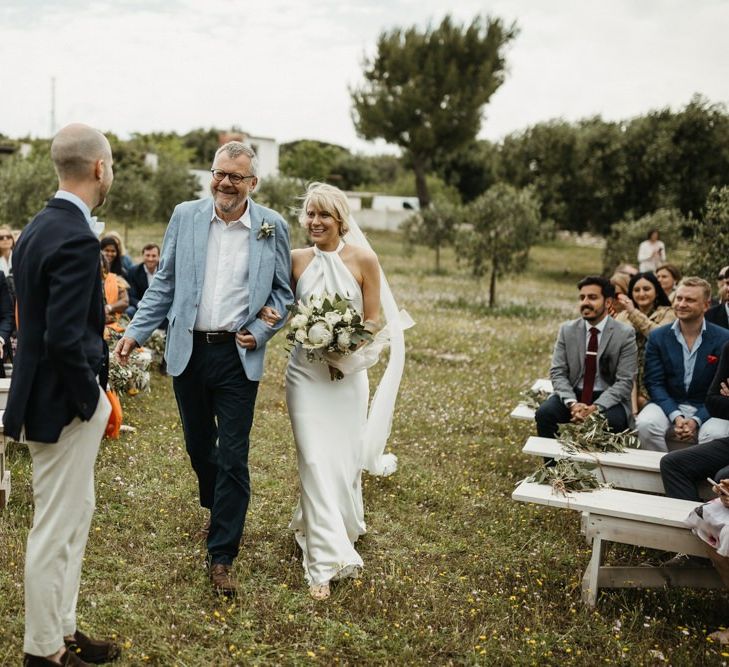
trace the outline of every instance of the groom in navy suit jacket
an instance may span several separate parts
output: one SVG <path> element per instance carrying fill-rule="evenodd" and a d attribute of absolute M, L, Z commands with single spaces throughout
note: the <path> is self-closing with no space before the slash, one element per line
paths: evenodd
<path fill-rule="evenodd" d="M 729 421 L 710 417 L 705 405 L 706 395 L 715 374 L 723 345 L 729 340 L 729 331 L 706 321 L 704 315 L 709 305 L 711 292 L 710 284 L 700 278 L 693 277 L 682 280 L 673 303 L 677 318 L 673 324 L 660 327 L 652 332 L 648 339 L 645 356 L 645 384 L 652 401 L 638 414 L 636 428 L 643 448 L 656 451 L 667 451 L 666 437 L 689 443 L 704 442 L 729 435 Z"/>

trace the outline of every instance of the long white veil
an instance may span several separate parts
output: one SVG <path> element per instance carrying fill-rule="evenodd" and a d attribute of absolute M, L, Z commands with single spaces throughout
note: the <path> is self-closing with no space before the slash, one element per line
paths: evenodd
<path fill-rule="evenodd" d="M 386 476 L 395 472 L 397 468 L 397 457 L 391 453 L 385 454 L 384 451 L 390 434 L 395 405 L 404 367 L 405 358 L 404 329 L 410 328 L 414 323 L 406 311 L 398 309 L 396 302 L 384 273 L 380 267 L 380 299 L 385 321 L 385 327 L 376 338 L 389 337 L 390 353 L 388 364 L 371 401 L 364 437 L 362 468 L 373 474 Z M 353 245 L 373 249 L 351 214 L 349 220 L 349 230 L 344 236 L 345 242 Z"/>

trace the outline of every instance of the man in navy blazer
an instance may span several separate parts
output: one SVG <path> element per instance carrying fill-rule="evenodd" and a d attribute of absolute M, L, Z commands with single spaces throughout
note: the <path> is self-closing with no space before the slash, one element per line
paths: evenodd
<path fill-rule="evenodd" d="M 660 327 L 649 335 L 645 355 L 645 384 L 652 401 L 638 414 L 636 428 L 643 448 L 656 451 L 668 451 L 666 440 L 676 440 L 688 443 L 705 442 L 729 435 L 729 421 L 710 417 L 705 405 L 706 395 L 715 374 L 723 345 L 729 340 L 729 331 L 706 321 L 704 315 L 710 304 L 711 287 L 704 279 L 689 276 L 680 283 L 673 305 L 677 318 L 673 324 Z"/>
<path fill-rule="evenodd" d="M 214 591 L 231 596 L 237 592 L 231 569 L 238 552 L 250 496 L 250 478 L 248 466 L 249 437 L 267 341 L 286 323 L 283 317 L 272 327 L 257 316 L 265 305 L 283 314 L 292 301 L 290 251 L 287 225 L 278 213 L 255 203 L 249 196 L 257 184 L 257 157 L 249 145 L 233 141 L 221 146 L 215 154 L 211 171 L 211 197 L 176 206 L 165 234 L 160 265 L 115 352 L 123 363 L 135 345 L 144 343 L 165 316 L 168 320 L 165 360 L 173 382 L 190 461 L 198 479 L 200 505 L 210 510 L 210 521 L 202 530 L 207 536 L 209 575 Z"/>
<path fill-rule="evenodd" d="M 51 155 L 59 180 L 59 189 L 47 205 L 24 229 L 12 255 L 18 311 L 18 346 L 4 420 L 5 435 L 28 444 L 33 466 L 34 519 L 28 537 L 25 564 L 25 616 L 24 665 L 29 667 L 54 664 L 75 665 L 107 662 L 119 656 L 119 648 L 112 643 L 91 641 L 76 628 L 76 609 L 84 552 L 95 505 L 94 465 L 111 408 L 105 393 L 108 353 L 103 337 L 104 321 L 99 243 L 90 211 L 103 202 L 113 180 L 111 147 L 103 134 L 85 125 L 75 124 L 63 128 L 52 141 Z"/>
<path fill-rule="evenodd" d="M 160 249 L 158 245 L 154 243 L 147 243 L 142 250 L 142 261 L 128 270 L 127 275 L 127 280 L 130 286 L 129 293 L 129 306 L 125 313 L 131 318 L 136 312 L 139 302 L 143 297 L 152 279 L 158 268 L 160 259 Z"/>
<path fill-rule="evenodd" d="M 717 279 L 719 287 L 719 296 L 718 303 L 710 308 L 706 314 L 706 320 L 724 328 L 729 330 L 729 266 L 721 268 Z"/>

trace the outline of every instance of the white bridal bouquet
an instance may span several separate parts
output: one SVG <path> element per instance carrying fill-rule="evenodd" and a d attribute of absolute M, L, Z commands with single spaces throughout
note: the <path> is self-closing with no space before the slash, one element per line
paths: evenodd
<path fill-rule="evenodd" d="M 350 304 L 350 300 L 336 294 L 312 295 L 306 304 L 301 301 L 287 307 L 292 316 L 289 325 L 289 330 L 286 335 L 289 352 L 298 342 L 305 351 L 309 362 L 319 362 L 328 364 L 332 381 L 342 379 L 344 375 L 340 367 L 342 358 L 352 355 L 362 344 L 371 342 L 373 338 L 372 333 L 365 329 L 361 316 Z"/>

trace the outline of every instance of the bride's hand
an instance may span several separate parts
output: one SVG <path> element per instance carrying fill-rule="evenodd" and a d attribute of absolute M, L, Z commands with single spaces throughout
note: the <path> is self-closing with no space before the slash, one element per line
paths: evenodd
<path fill-rule="evenodd" d="M 281 317 L 277 310 L 272 307 L 268 306 L 264 306 L 259 312 L 257 316 L 258 318 L 263 320 L 267 325 L 272 327 L 277 324 Z"/>

